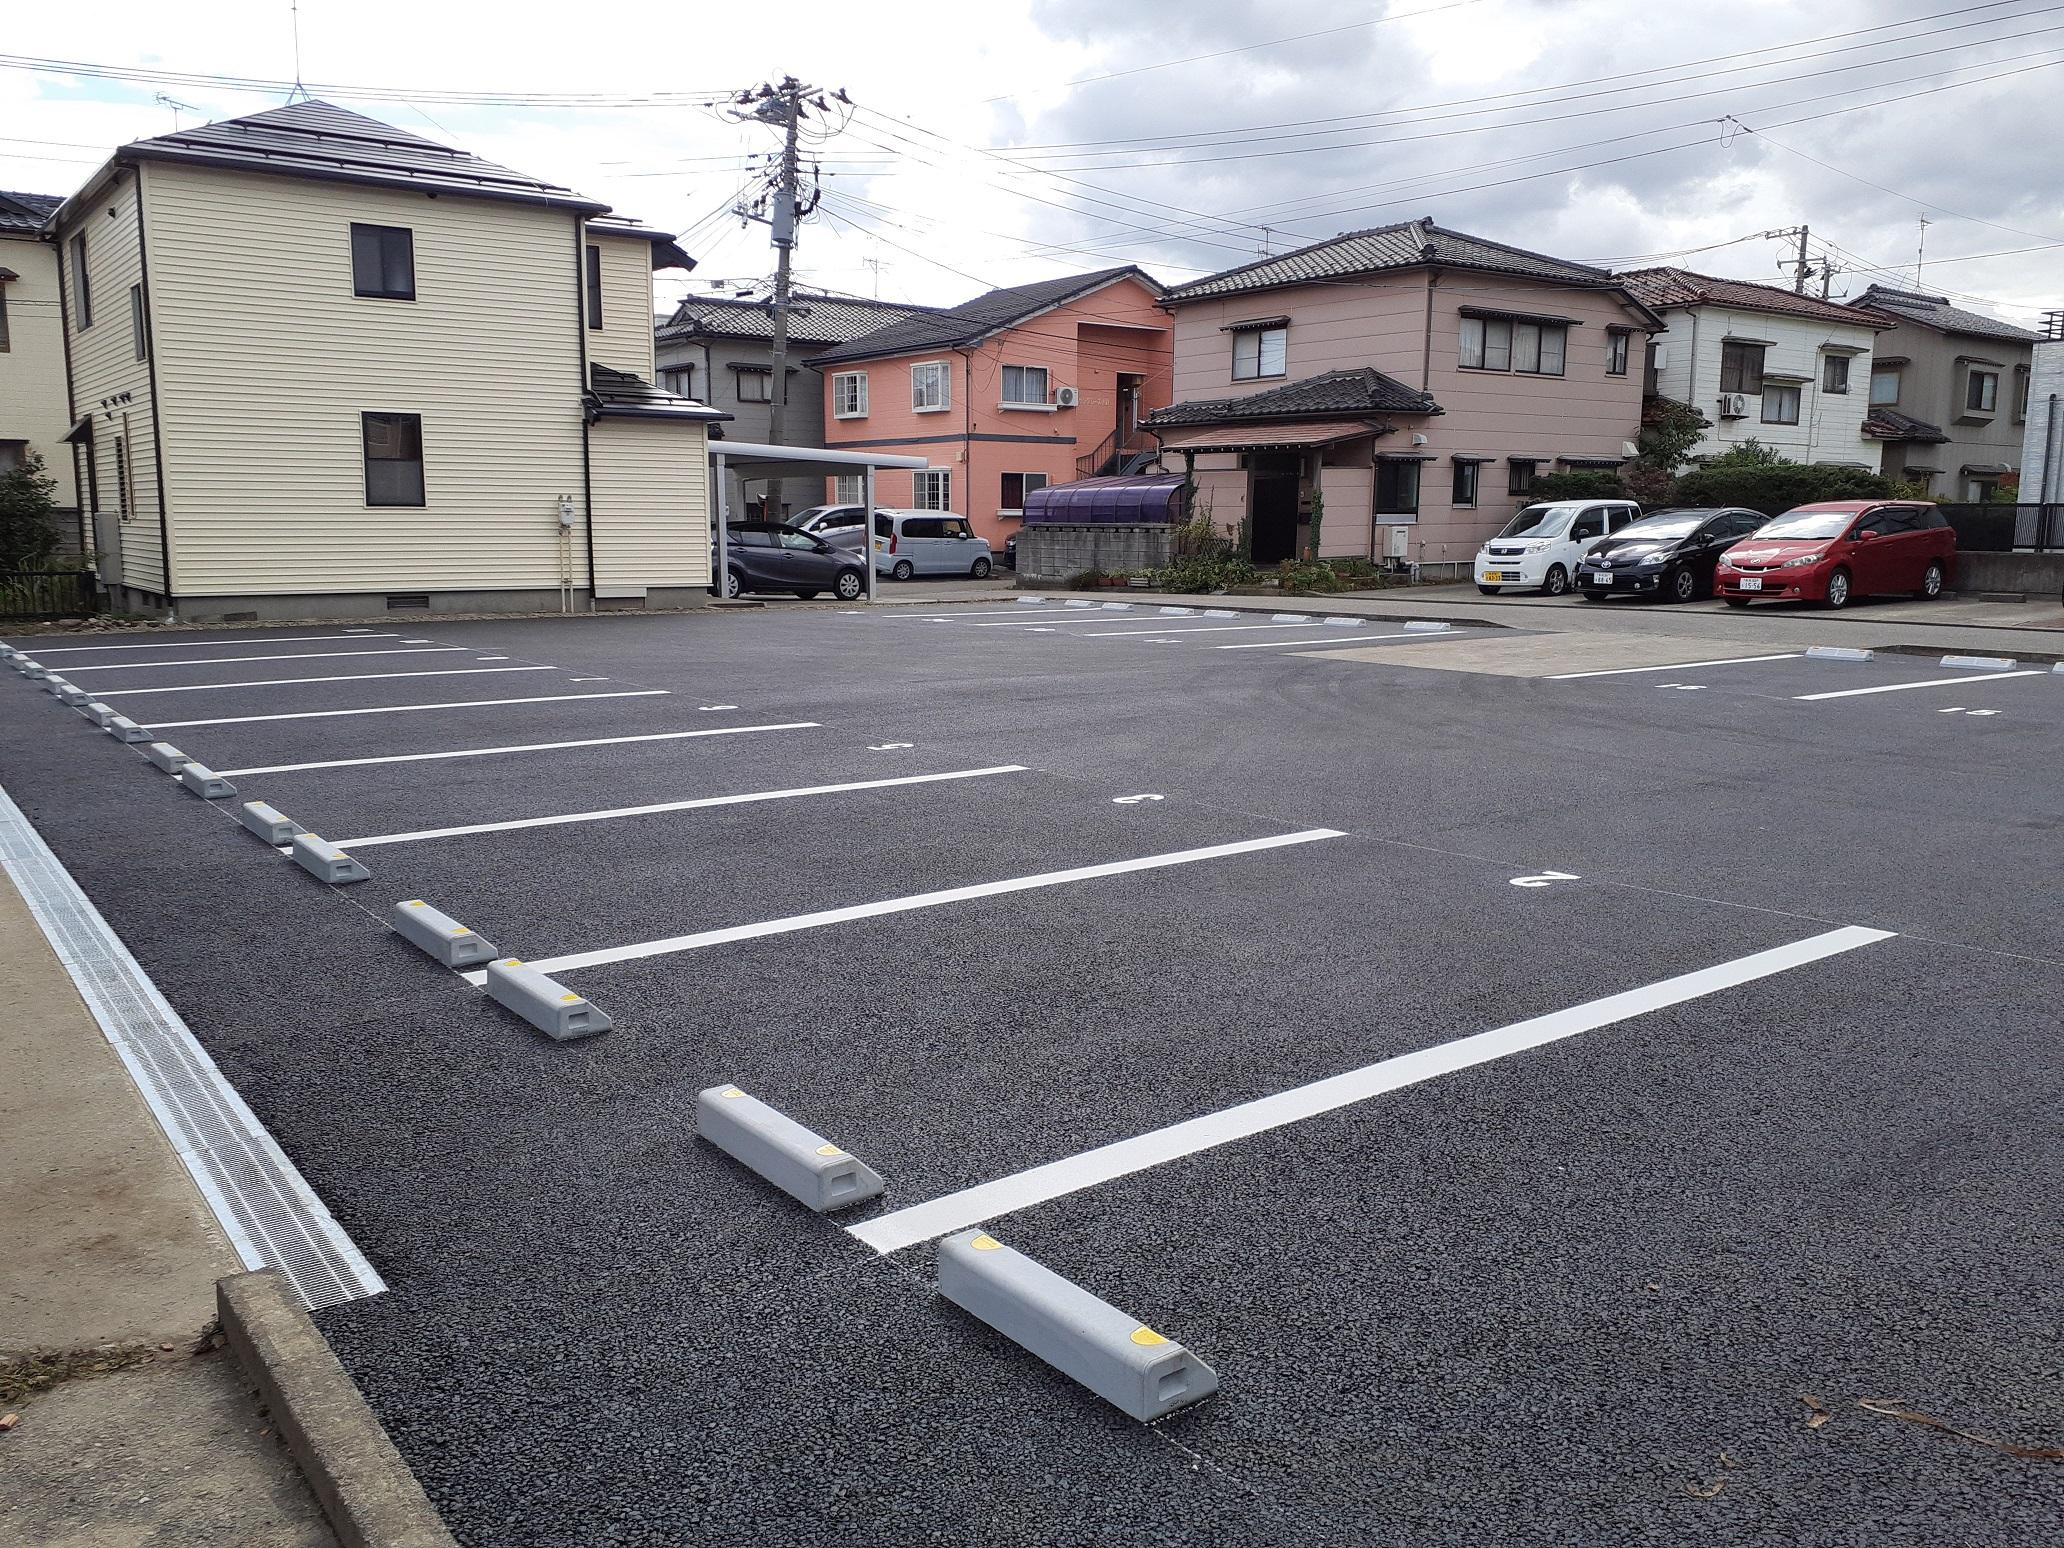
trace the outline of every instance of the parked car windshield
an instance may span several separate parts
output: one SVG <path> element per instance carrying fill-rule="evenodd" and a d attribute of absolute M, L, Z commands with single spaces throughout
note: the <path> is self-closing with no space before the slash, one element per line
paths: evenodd
<path fill-rule="evenodd" d="M 1815 512 L 1790 514 L 1779 517 L 1764 525 L 1752 535 L 1756 539 L 1824 540 L 1836 538 L 1844 532 L 1855 518 L 1853 512 Z"/>
<path fill-rule="evenodd" d="M 1703 518 L 1700 514 L 1661 514 L 1638 520 L 1622 528 L 1617 536 L 1626 538 L 1655 540 L 1682 537 L 1691 533 L 1701 525 Z"/>
<path fill-rule="evenodd" d="M 1568 526 L 1573 513 L 1569 510 L 1543 506 L 1522 509 L 1497 535 L 1502 538 L 1527 537 L 1559 537 Z"/>

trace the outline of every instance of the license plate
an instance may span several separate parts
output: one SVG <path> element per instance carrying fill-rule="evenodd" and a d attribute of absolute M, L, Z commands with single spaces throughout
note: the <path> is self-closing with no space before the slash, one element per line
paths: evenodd
<path fill-rule="evenodd" d="M 1516 574 L 1511 575 L 1498 571 L 1487 571 L 1485 579 L 1489 582 L 1499 582 L 1518 579 Z"/>
<path fill-rule="evenodd" d="M 1746 591 L 1759 591 L 1763 589 L 1764 583 L 1760 577 L 1742 577 L 1739 582 L 1739 589 Z"/>
<path fill-rule="evenodd" d="M 1594 574 L 1584 576 L 1584 584 L 1594 587 L 1610 589 L 1615 583 L 1615 577 L 1608 574 Z"/>

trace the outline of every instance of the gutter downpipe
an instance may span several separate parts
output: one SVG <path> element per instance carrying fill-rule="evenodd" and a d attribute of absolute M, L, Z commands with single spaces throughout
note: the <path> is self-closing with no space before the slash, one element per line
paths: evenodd
<path fill-rule="evenodd" d="M 579 351 L 581 422 L 581 446 L 585 549 L 588 572 L 589 612 L 597 612 L 596 581 L 589 417 L 586 411 L 586 399 L 591 390 L 589 361 L 586 346 L 587 318 L 585 268 L 585 218 L 576 213 L 574 227 L 574 272 L 576 299 L 575 319 Z"/>
<path fill-rule="evenodd" d="M 145 337 L 147 373 L 151 389 L 151 416 L 156 499 L 158 506 L 165 605 L 169 616 L 177 617 L 169 533 L 169 500 L 165 484 L 156 364 L 157 352 L 148 326 L 152 318 L 143 197 L 143 168 L 138 166 L 133 169 L 136 181 L 136 211 L 140 284 L 147 329 Z"/>

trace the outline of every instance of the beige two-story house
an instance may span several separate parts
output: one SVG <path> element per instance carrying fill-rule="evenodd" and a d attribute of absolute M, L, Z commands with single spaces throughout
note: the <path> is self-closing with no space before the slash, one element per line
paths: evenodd
<path fill-rule="evenodd" d="M 1180 456 L 1196 486 L 1193 506 L 1228 531 L 1245 524 L 1256 562 L 1276 562 L 1315 549 L 1321 558 L 1361 557 L 1459 574 L 1532 492 L 1536 477 L 1548 472 L 1614 468 L 1631 456 L 1641 416 L 1643 344 L 1660 320 L 1605 271 L 1451 230 L 1425 218 L 1343 236 L 1175 287 L 1162 298 L 1174 317 L 1175 402 L 1148 419 L 1169 461 Z"/>
<path fill-rule="evenodd" d="M 1849 304 L 1894 324 L 1879 336 L 1871 371 L 1864 435 L 1881 447 L 1881 473 L 1958 501 L 1983 501 L 2000 482 L 2018 474 L 2028 412 L 2034 332 L 1952 305 L 1946 297 L 1873 284 Z"/>
<path fill-rule="evenodd" d="M 103 584 L 116 605 L 194 618 L 376 615 L 389 610 L 576 609 L 700 601 L 709 578 L 707 432 L 719 412 L 654 385 L 651 271 L 693 264 L 668 235 L 611 215 L 601 202 L 322 102 L 306 102 L 125 146 L 53 215 L 76 448 Z"/>
<path fill-rule="evenodd" d="M 67 556 L 75 558 L 84 547 L 71 456 L 63 441 L 70 427 L 65 386 L 64 342 L 60 311 L 58 265 L 54 248 L 43 238 L 42 228 L 61 201 L 58 197 L 0 191 L 0 471 L 12 470 L 32 454 L 42 457 L 46 474 L 56 480 L 57 525 Z"/>

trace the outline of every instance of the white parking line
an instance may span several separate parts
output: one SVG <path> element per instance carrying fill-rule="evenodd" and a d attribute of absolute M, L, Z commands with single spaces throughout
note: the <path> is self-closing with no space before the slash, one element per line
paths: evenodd
<path fill-rule="evenodd" d="M 1372 634 L 1343 630 L 1330 631 L 1334 637 L 1318 646 L 1303 638 L 1270 642 L 1250 642 L 1212 646 L 1222 650 L 1248 650 L 1260 648 L 1304 647 L 1309 648 L 1329 648 L 1334 645 L 1351 646 L 1375 640 L 1403 639 L 1428 640 L 1453 638 L 1472 631 L 1461 629 L 1451 629 L 1440 631 L 1420 631 Z"/>
<path fill-rule="evenodd" d="M 417 712 L 522 704 L 669 695 L 671 690 L 648 689 L 611 691 L 578 695 L 557 695 L 475 701 L 457 701 L 441 703 L 296 712 L 186 720 L 173 722 L 151 721 L 146 723 L 150 729 L 167 729 L 396 713 Z"/>
<path fill-rule="evenodd" d="M 1346 1107 L 1393 1091 L 1802 966 L 1889 938 L 1894 932 L 1858 927 L 1846 927 L 1531 1019 L 1403 1055 L 1140 1135 L 883 1215 L 850 1227 L 848 1232 L 881 1253 L 889 1253 L 1062 1196 L 1206 1150 Z"/>
<path fill-rule="evenodd" d="M 976 617 L 1024 616 L 1033 610 L 1025 607 L 1001 610 L 990 610 L 941 614 L 934 611 L 911 613 L 878 615 L 889 621 L 958 621 L 963 618 Z"/>
<path fill-rule="evenodd" d="M 1107 622 L 1112 620 L 1099 609 L 1093 610 L 1084 609 L 1067 611 L 1053 609 L 1041 611 L 1030 610 L 1015 614 L 1005 621 L 972 625 L 980 628 L 1015 627 L 1041 624 Z"/>
<path fill-rule="evenodd" d="M 453 646 L 422 646 L 378 649 L 374 650 L 262 655 L 215 658 L 193 658 L 175 661 L 101 664 L 67 668 L 67 675 L 109 670 L 132 671 L 168 667 L 186 668 L 276 660 L 322 659 L 344 657 L 381 656 L 397 654 L 465 652 L 469 647 Z"/>
<path fill-rule="evenodd" d="M 1552 675 L 1546 680 L 1557 681 L 1664 671 L 1688 671 L 1720 665 L 1754 663 L 1801 658 L 1803 652 L 1783 653 L 1745 657 L 1669 663 L 1659 665 L 1587 671 Z"/>
<path fill-rule="evenodd" d="M 294 679 L 253 680 L 225 683 L 198 684 L 145 688 L 121 688 L 95 691 L 95 698 L 203 691 L 207 691 L 405 678 L 429 678 L 456 675 L 483 675 L 499 673 L 560 670 L 544 664 L 511 667 L 491 667 L 456 669 L 437 669 L 432 671 L 334 675 Z"/>
<path fill-rule="evenodd" d="M 1320 828 L 1286 834 L 976 884 L 639 943 L 528 961 L 530 965 L 548 974 L 673 953 L 1023 891 L 1273 849 L 1345 835 L 1339 830 Z M 485 981 L 484 970 L 463 975 L 477 986 Z"/>
<path fill-rule="evenodd" d="M 38 657 L 50 654 L 126 650 L 154 650 L 227 646 L 248 647 L 252 645 L 337 640 L 361 640 L 377 638 L 398 638 L 397 633 L 354 633 L 308 636 L 273 637 L 249 636 L 242 638 L 214 641 L 163 641 L 38 649 L 33 652 Z"/>
<path fill-rule="evenodd" d="M 1150 634 L 1160 636 L 1204 632 L 1250 632 L 1258 630 L 1279 630 L 1290 629 L 1312 631 L 1320 627 L 1319 619 L 1315 618 L 1310 623 L 1270 623 L 1235 625 L 1216 625 L 1184 628 L 1136 629 L 1087 633 L 1079 637 L 1122 637 L 1129 634 Z"/>
<path fill-rule="evenodd" d="M 1945 686 L 1957 686 L 1975 688 L 2006 679 L 2051 675 L 2047 669 L 1995 672 L 1980 675 L 1968 673 L 1954 677 L 1814 693 L 1794 696 L 1798 701 L 1816 701 Z"/>
<path fill-rule="evenodd" d="M 512 831 L 664 813 L 812 797 L 875 789 L 969 779 L 1026 771 L 1026 765 L 1002 765 L 975 769 L 689 799 L 627 807 L 335 840 L 340 846 L 349 849 L 496 832 Z"/>
<path fill-rule="evenodd" d="M 327 760 L 216 770 L 224 778 L 326 769 L 477 757 L 610 745 L 740 735 L 749 733 L 822 727 L 820 722 L 792 722 L 571 740 L 346 759 Z M 540 700 L 507 700 L 496 703 L 547 702 Z M 619 695 L 602 694 L 577 697 L 614 697 Z"/>

